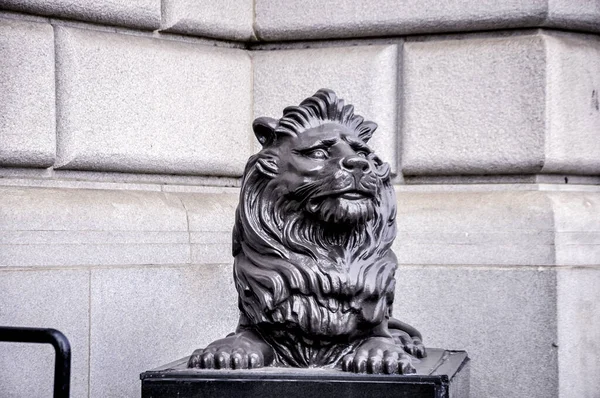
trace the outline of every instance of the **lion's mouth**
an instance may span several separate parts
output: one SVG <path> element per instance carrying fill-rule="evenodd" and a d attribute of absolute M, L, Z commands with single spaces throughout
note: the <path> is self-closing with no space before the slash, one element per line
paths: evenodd
<path fill-rule="evenodd" d="M 337 197 L 352 200 L 356 200 L 368 198 L 372 198 L 373 194 L 369 192 L 360 190 L 352 189 L 345 189 L 347 190 L 333 191 L 323 192 L 317 195 L 312 198 L 314 200 L 322 199 L 326 197 Z"/>
<path fill-rule="evenodd" d="M 362 199 L 368 196 L 366 193 L 358 191 L 348 191 L 340 194 L 339 197 L 342 198 L 346 199 L 355 200 Z"/>
<path fill-rule="evenodd" d="M 353 188 L 346 188 L 348 189 L 333 190 L 321 193 L 311 198 L 305 206 L 309 213 L 320 214 L 320 218 L 324 221 L 336 223 L 345 222 L 366 217 L 366 219 L 370 219 L 372 215 L 372 203 L 375 196 L 374 194 L 365 190 L 360 190 Z"/>

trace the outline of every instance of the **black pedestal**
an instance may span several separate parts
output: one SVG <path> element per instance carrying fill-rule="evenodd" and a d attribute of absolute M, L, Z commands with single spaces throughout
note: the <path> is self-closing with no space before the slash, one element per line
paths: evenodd
<path fill-rule="evenodd" d="M 428 349 L 428 356 L 415 364 L 418 373 L 410 375 L 371 375 L 347 373 L 340 370 L 315 368 L 306 369 L 271 367 L 253 370 L 208 370 L 186 369 L 187 357 L 159 368 L 141 374 L 142 386 L 142 398 L 153 398 L 176 397 L 180 398 L 251 397 L 269 398 L 273 397 L 294 398 L 339 397 L 349 398 L 355 397 L 460 398 L 469 397 L 469 359 L 465 351 L 450 351 L 439 349 Z"/>

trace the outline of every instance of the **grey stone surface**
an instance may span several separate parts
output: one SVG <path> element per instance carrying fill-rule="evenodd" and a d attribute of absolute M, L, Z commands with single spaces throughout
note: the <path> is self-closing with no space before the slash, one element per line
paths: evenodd
<path fill-rule="evenodd" d="M 471 185 L 486 184 L 491 190 L 495 190 L 495 185 L 510 185 L 514 186 L 530 184 L 543 184 L 553 187 L 550 189 L 559 189 L 575 187 L 575 189 L 585 189 L 584 186 L 592 187 L 600 185 L 600 176 L 561 174 L 523 174 L 495 175 L 483 174 L 481 175 L 430 175 L 404 176 L 403 180 L 405 184 L 414 186 L 419 185 L 427 185 L 425 186 L 438 185 L 448 187 L 459 187 L 466 184 Z"/>
<path fill-rule="evenodd" d="M 29 188 L 0 187 L 0 266 L 55 266 L 100 265 L 160 264 L 189 263 L 190 259 L 186 212 L 179 199 L 168 194 L 157 192 Z"/>
<path fill-rule="evenodd" d="M 234 330 L 238 319 L 238 313 L 235 289 L 233 285 L 231 264 L 226 265 L 170 267 L 157 268 L 153 267 L 96 270 L 92 271 L 90 383 L 90 398 L 139 396 L 140 386 L 139 373 L 190 354 L 194 349 L 202 347 Z"/>
<path fill-rule="evenodd" d="M 551 202 L 543 192 L 529 191 L 473 192 L 397 192 L 398 202 L 398 213 L 397 217 L 398 231 L 394 248 L 400 264 L 439 264 L 506 265 L 552 265 L 556 263 L 556 256 L 554 242 L 554 216 Z"/>
<path fill-rule="evenodd" d="M 547 26 L 555 27 L 573 30 L 580 30 L 596 32 L 600 31 L 600 3 L 596 0 L 548 0 L 548 18 Z"/>
<path fill-rule="evenodd" d="M 230 190 L 226 192 L 198 194 L 178 194 L 188 213 L 188 221 L 189 225 L 192 263 L 198 264 L 229 263 L 233 262 L 231 243 L 232 239 L 232 234 L 235 218 L 235 210 L 238 204 L 239 190 Z"/>
<path fill-rule="evenodd" d="M 241 175 L 245 162 L 252 151 L 251 134 L 251 119 L 252 77 L 250 56 L 243 50 L 219 48 L 174 41 L 61 27 L 57 27 L 57 82 L 58 124 L 57 167 L 65 169 L 235 176 Z"/>
<path fill-rule="evenodd" d="M 422 332 L 426 346 L 466 350 L 471 358 L 471 397 L 509 397 L 514 398 L 557 397 L 559 386 L 557 336 L 556 274 L 554 270 L 541 268 L 537 269 L 466 267 L 440 267 L 430 266 L 401 266 L 396 273 L 397 284 L 394 311 L 395 316 L 415 326 Z M 572 398 L 578 395 L 564 395 Z"/>
<path fill-rule="evenodd" d="M 416 185 L 396 185 L 395 188 L 397 191 L 414 192 L 485 192 L 489 193 L 493 192 L 514 191 L 533 191 L 556 192 L 591 192 L 596 193 L 600 192 L 600 185 L 594 185 L 559 184 L 551 183 L 533 183 L 529 182 L 511 183 L 506 183 L 498 181 L 493 183 L 487 182 L 471 184 L 446 184 Z"/>
<path fill-rule="evenodd" d="M 571 266 L 600 266 L 600 194 L 596 192 L 569 193 L 565 192 L 547 192 L 547 196 L 551 202 L 554 216 L 554 225 L 556 260 L 556 264 Z"/>
<path fill-rule="evenodd" d="M 600 191 L 507 190 L 487 192 L 481 191 L 398 190 L 398 213 L 397 218 L 398 232 L 394 247 L 399 263 L 404 264 L 476 265 L 533 266 L 596 266 L 600 264 Z"/>
<path fill-rule="evenodd" d="M 403 35 L 409 33 L 429 33 L 449 31 L 483 30 L 535 25 L 543 21 L 547 2 L 538 0 L 525 2 L 514 0 L 499 2 L 491 0 L 463 0 L 441 3 L 435 0 L 419 1 L 405 1 L 400 4 L 393 0 L 363 0 L 350 2 L 342 0 L 337 0 L 324 2 L 316 0 L 256 0 L 256 28 L 258 37 L 267 40 L 313 39 L 319 38 Z"/>
<path fill-rule="evenodd" d="M 161 30 L 166 31 L 194 35 L 236 40 L 250 40 L 253 36 L 254 5 L 252 0 L 214 0 L 206 1 L 184 0 L 163 0 L 163 19 L 161 25 Z"/>
<path fill-rule="evenodd" d="M 20 169 L 13 173 L 16 169 L 0 169 L 0 186 L 40 187 L 57 188 L 131 190 L 174 192 L 191 192 L 202 193 L 213 188 L 218 189 L 222 187 L 234 187 L 239 186 L 239 179 L 222 177 L 183 176 L 165 175 L 110 173 L 104 173 L 69 171 L 61 171 L 39 178 L 30 178 L 26 176 L 38 177 L 50 169 Z M 25 171 L 39 171 L 39 174 L 33 173 L 29 174 L 24 172 Z M 88 178 L 82 180 L 82 175 Z M 122 174 L 117 176 L 114 174 Z"/>
<path fill-rule="evenodd" d="M 16 179 L 29 180 L 26 184 L 31 185 L 41 181 L 71 181 L 75 183 L 92 184 L 99 183 L 94 187 L 99 189 L 106 184 L 140 186 L 139 190 L 155 190 L 149 186 L 154 183 L 164 191 L 171 190 L 186 189 L 185 187 L 199 191 L 210 189 L 214 187 L 240 187 L 241 178 L 237 177 L 196 176 L 184 175 L 170 175 L 160 174 L 138 173 L 100 172 L 89 171 L 42 169 L 24 168 L 0 168 L 0 184 L 6 183 L 8 179 Z"/>
<path fill-rule="evenodd" d="M 256 0 L 256 31 L 259 38 L 266 41 L 279 40 L 315 39 L 403 35 L 407 34 L 491 30 L 511 28 L 525 28 L 546 26 L 600 32 L 600 4 L 595 0 L 552 0 L 548 1 L 536 0 L 525 1 L 513 0 L 502 1 L 486 0 L 460 0 L 444 2 L 433 0 L 418 1 L 370 0 L 347 1 L 341 0 L 320 1 L 316 0 Z"/>
<path fill-rule="evenodd" d="M 7 326 L 38 327 L 59 329 L 69 339 L 72 349 L 71 388 L 71 397 L 88 397 L 89 297 L 89 272 L 84 270 L 22 271 L 10 271 L 0 269 L 0 325 Z M 54 371 L 54 350 L 50 344 L 28 344 L 0 343 L 0 372 L 1 376 L 0 393 L 2 397 L 12 397 L 43 398 L 52 396 Z"/>
<path fill-rule="evenodd" d="M 566 398 L 573 397 L 592 398 L 597 396 L 600 389 L 600 358 L 598 354 L 600 350 L 600 266 L 593 269 L 566 269 L 558 271 L 557 280 L 558 304 L 558 319 L 559 387 L 559 396 Z"/>
<path fill-rule="evenodd" d="M 380 156 L 391 165 L 393 170 L 397 170 L 397 109 L 395 105 L 397 101 L 397 68 L 398 46 L 394 44 L 385 45 L 336 47 L 274 51 L 258 51 L 253 53 L 254 69 L 254 116 L 281 117 L 283 108 L 289 105 L 295 105 L 321 88 L 332 88 L 339 96 L 355 106 L 355 112 L 378 123 L 379 127 L 370 143 Z"/>
<path fill-rule="evenodd" d="M 130 0 L 126 1 L 114 0 L 1 0 L 0 8 L 36 14 L 61 17 L 92 22 L 102 24 L 107 24 L 140 28 L 153 30 L 159 28 L 161 19 L 161 0 Z"/>
<path fill-rule="evenodd" d="M 0 165 L 8 166 L 47 167 L 53 164 L 55 156 L 55 93 L 54 70 L 54 39 L 52 27 L 48 24 L 0 19 Z"/>
<path fill-rule="evenodd" d="M 231 263 L 231 235 L 239 192 L 237 188 L 204 187 L 178 192 L 138 191 L 127 189 L 85 189 L 33 188 L 5 186 L 0 188 L 0 266 L 65 266 L 88 265 L 200 264 Z M 486 191 L 485 187 L 477 186 L 472 189 L 454 190 L 422 187 L 398 189 L 398 236 L 394 244 L 399 263 L 408 264 L 535 266 L 592 266 L 600 264 L 600 191 L 548 190 L 544 187 L 503 186 L 496 190 Z"/>
<path fill-rule="evenodd" d="M 571 173 L 600 175 L 600 40 L 597 36 L 577 34 L 554 34 L 545 35 L 547 54 L 547 105 L 546 112 L 547 116 L 546 159 L 542 172 L 547 173 Z M 596 4 L 600 11 L 600 1 Z"/>
<path fill-rule="evenodd" d="M 492 174 L 538 173 L 544 164 L 545 122 L 546 51 L 544 37 L 539 34 L 513 36 L 445 38 L 425 41 L 414 40 L 405 43 L 403 69 L 404 101 L 402 109 L 403 140 L 402 169 L 406 175 Z"/>
<path fill-rule="evenodd" d="M 450 175 L 560 174 L 564 177 L 600 174 L 600 141 L 597 136 L 600 129 L 600 113 L 598 87 L 600 83 L 600 41 L 596 36 L 539 31 L 533 34 L 501 36 L 447 36 L 437 39 L 411 39 L 404 46 L 404 102 L 402 106 L 403 145 L 402 152 L 402 169 L 409 182 L 418 183 L 412 176 L 440 176 L 445 179 Z"/>

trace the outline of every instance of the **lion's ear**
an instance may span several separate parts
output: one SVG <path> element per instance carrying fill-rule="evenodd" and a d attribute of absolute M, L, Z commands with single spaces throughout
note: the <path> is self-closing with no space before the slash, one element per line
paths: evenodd
<path fill-rule="evenodd" d="M 277 175 L 278 171 L 278 166 L 276 160 L 272 158 L 268 158 L 262 157 L 264 158 L 259 158 L 256 164 L 259 171 L 265 175 L 269 177 L 273 178 Z"/>
<path fill-rule="evenodd" d="M 370 121 L 365 121 L 360 125 L 359 130 L 359 136 L 362 141 L 366 143 L 370 140 L 374 132 L 377 128 L 379 126 L 375 123 Z"/>
<path fill-rule="evenodd" d="M 275 129 L 277 126 L 278 121 L 275 119 L 267 117 L 260 117 L 255 119 L 252 126 L 254 131 L 255 135 L 260 143 L 264 148 L 270 145 L 274 142 L 275 138 Z"/>

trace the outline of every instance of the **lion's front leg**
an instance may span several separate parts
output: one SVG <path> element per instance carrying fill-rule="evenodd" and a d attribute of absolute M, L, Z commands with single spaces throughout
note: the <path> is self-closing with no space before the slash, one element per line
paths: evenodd
<path fill-rule="evenodd" d="M 253 369 L 271 365 L 274 359 L 274 351 L 257 333 L 249 329 L 244 330 L 239 330 L 235 333 L 227 337 L 215 341 L 205 348 L 201 349 L 195 350 L 188 361 L 188 367 L 192 368 L 213 369 Z"/>
<path fill-rule="evenodd" d="M 387 374 L 410 374 L 416 372 L 409 355 L 405 352 L 403 347 L 395 343 L 394 339 L 390 337 L 378 337 L 369 337 L 357 347 L 353 352 L 346 355 L 342 358 L 342 370 L 349 372 L 378 374 L 382 373 Z"/>

